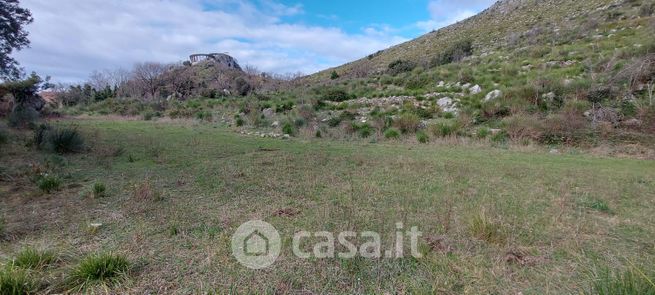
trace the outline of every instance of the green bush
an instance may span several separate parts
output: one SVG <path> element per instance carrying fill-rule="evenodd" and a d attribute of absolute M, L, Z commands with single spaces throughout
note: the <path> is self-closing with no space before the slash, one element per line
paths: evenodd
<path fill-rule="evenodd" d="M 7 131 L 2 127 L 0 125 L 0 145 L 2 144 L 6 144 L 9 140 L 9 136 Z"/>
<path fill-rule="evenodd" d="M 464 58 L 473 54 L 472 41 L 467 39 L 465 40 L 461 40 L 455 43 L 449 47 L 432 59 L 430 65 L 434 67 L 451 63 L 460 61 Z"/>
<path fill-rule="evenodd" d="M 393 122 L 394 127 L 398 128 L 402 133 L 408 133 L 415 132 L 418 128 L 420 123 L 420 119 L 416 114 L 412 113 L 405 113 L 401 115 Z"/>
<path fill-rule="evenodd" d="M 147 111 L 143 113 L 143 120 L 148 121 L 152 120 L 155 116 L 155 113 L 152 111 Z"/>
<path fill-rule="evenodd" d="M 78 153 L 83 151 L 84 147 L 84 141 L 82 135 L 74 128 L 65 128 L 61 129 L 55 129 L 51 130 L 48 134 L 48 143 L 53 151 L 60 154 L 74 153 Z"/>
<path fill-rule="evenodd" d="M 20 268 L 29 269 L 38 269 L 46 267 L 51 264 L 55 262 L 56 258 L 53 252 L 47 251 L 39 251 L 35 249 L 31 248 L 26 248 L 19 253 L 13 261 L 13 265 Z"/>
<path fill-rule="evenodd" d="M 0 294 L 14 295 L 33 294 L 37 291 L 35 282 L 31 280 L 25 271 L 14 267 L 9 266 L 4 268 L 5 269 L 0 269 Z"/>
<path fill-rule="evenodd" d="M 34 126 L 38 120 L 40 115 L 39 112 L 30 107 L 23 107 L 19 106 L 14 108 L 8 117 L 8 123 L 10 127 L 17 128 L 26 128 Z"/>
<path fill-rule="evenodd" d="M 412 71 L 416 67 L 416 63 L 406 60 L 395 60 L 388 65 L 388 70 L 389 74 L 393 75 L 397 75 L 401 73 L 408 72 Z"/>
<path fill-rule="evenodd" d="M 384 133 L 385 138 L 390 139 L 398 139 L 400 136 L 400 131 L 394 128 L 388 128 Z"/>
<path fill-rule="evenodd" d="M 361 138 L 366 138 L 373 134 L 374 130 L 369 124 L 365 123 L 361 124 L 353 123 L 352 126 L 353 131 L 357 132 Z"/>
<path fill-rule="evenodd" d="M 332 89 L 325 90 L 321 97 L 322 100 L 337 102 L 340 102 L 352 99 L 353 98 L 355 98 L 349 94 L 345 90 L 336 88 L 332 88 Z"/>
<path fill-rule="evenodd" d="M 484 127 L 484 126 L 477 129 L 476 136 L 480 139 L 484 139 L 488 137 L 491 133 L 491 131 L 488 127 Z"/>
<path fill-rule="evenodd" d="M 59 190 L 60 187 L 62 183 L 60 179 L 57 176 L 49 174 L 45 174 L 41 176 L 40 176 L 37 181 L 37 185 L 40 190 L 48 194 L 55 191 Z"/>
<path fill-rule="evenodd" d="M 420 131 L 416 133 L 417 141 L 420 143 L 425 143 L 429 142 L 429 137 L 424 131 Z"/>
<path fill-rule="evenodd" d="M 289 122 L 287 122 L 283 125 L 282 130 L 284 134 L 292 135 L 295 135 L 296 131 L 296 127 L 291 123 Z"/>
<path fill-rule="evenodd" d="M 239 116 L 237 116 L 235 122 L 237 127 L 240 127 L 244 125 L 245 123 L 244 119 Z"/>
<path fill-rule="evenodd" d="M 110 254 L 97 254 L 91 255 L 85 258 L 73 269 L 68 278 L 68 283 L 73 293 L 78 293 L 96 285 L 111 286 L 118 284 L 128 277 L 131 265 L 125 257 L 108 253 Z"/>
<path fill-rule="evenodd" d="M 93 187 L 93 194 L 94 198 L 98 198 L 105 197 L 106 195 L 106 187 L 103 183 L 97 182 L 96 182 Z"/>
<path fill-rule="evenodd" d="M 459 129 L 459 127 L 457 123 L 453 122 L 441 122 L 430 126 L 430 130 L 433 135 L 440 137 L 445 137 L 455 135 Z"/>
<path fill-rule="evenodd" d="M 339 76 L 337 72 L 336 71 L 332 71 L 330 77 L 331 80 L 334 80 L 339 78 Z"/>

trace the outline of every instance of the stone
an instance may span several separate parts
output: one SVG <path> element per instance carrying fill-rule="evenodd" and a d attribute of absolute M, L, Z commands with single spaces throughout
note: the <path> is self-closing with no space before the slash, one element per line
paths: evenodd
<path fill-rule="evenodd" d="M 474 85 L 474 86 L 470 88 L 470 93 L 473 94 L 478 94 L 482 92 L 482 88 L 478 85 Z"/>
<path fill-rule="evenodd" d="M 642 125 L 642 121 L 638 119 L 634 118 L 630 119 L 629 119 L 622 122 L 621 125 L 625 127 L 639 127 Z"/>
<path fill-rule="evenodd" d="M 485 102 L 497 99 L 501 97 L 503 92 L 497 89 L 490 92 L 485 96 L 484 100 Z"/>
<path fill-rule="evenodd" d="M 502 132 L 502 129 L 490 129 L 491 134 L 494 135 L 498 134 Z"/>
<path fill-rule="evenodd" d="M 548 152 L 551 154 L 556 155 L 560 154 L 560 151 L 557 149 L 552 149 Z"/>
<path fill-rule="evenodd" d="M 271 125 L 271 127 L 275 128 L 279 127 L 279 123 L 280 125 L 279 121 L 274 121 Z"/>
<path fill-rule="evenodd" d="M 445 82 L 444 81 L 440 81 L 437 85 L 437 87 L 444 87 L 445 86 Z"/>
<path fill-rule="evenodd" d="M 290 135 L 288 134 L 284 134 L 283 137 L 283 139 L 290 139 Z"/>
<path fill-rule="evenodd" d="M 556 94 L 553 92 L 548 92 L 550 93 L 543 94 L 542 97 L 544 99 L 551 101 L 555 99 L 556 98 Z"/>
<path fill-rule="evenodd" d="M 270 118 L 274 116 L 275 113 L 273 109 L 271 108 L 267 108 L 263 110 L 262 113 L 266 118 Z"/>

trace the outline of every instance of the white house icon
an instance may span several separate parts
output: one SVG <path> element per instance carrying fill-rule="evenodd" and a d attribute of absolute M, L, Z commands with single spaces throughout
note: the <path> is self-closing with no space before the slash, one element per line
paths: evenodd
<path fill-rule="evenodd" d="M 258 230 L 254 230 L 250 235 L 248 235 L 244 241 L 244 251 L 247 256 L 260 256 L 267 255 L 269 250 L 269 241 L 267 237 Z"/>

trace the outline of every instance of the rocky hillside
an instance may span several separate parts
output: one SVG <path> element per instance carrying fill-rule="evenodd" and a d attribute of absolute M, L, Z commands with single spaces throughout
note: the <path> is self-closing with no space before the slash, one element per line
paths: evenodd
<path fill-rule="evenodd" d="M 652 5 L 649 1 L 629 0 L 583 0 L 579 1 L 565 0 L 501 0 L 480 14 L 445 28 L 432 32 L 410 41 L 370 55 L 364 58 L 333 69 L 326 70 L 309 77 L 310 81 L 327 80 L 334 70 L 342 77 L 361 77 L 386 71 L 389 64 L 396 60 L 409 60 L 428 68 L 432 61 L 455 43 L 469 39 L 472 43 L 475 55 L 485 55 L 493 51 L 514 49 L 537 44 L 565 43 L 594 34 L 598 26 L 611 21 L 627 24 L 634 16 L 643 16 L 642 6 Z"/>

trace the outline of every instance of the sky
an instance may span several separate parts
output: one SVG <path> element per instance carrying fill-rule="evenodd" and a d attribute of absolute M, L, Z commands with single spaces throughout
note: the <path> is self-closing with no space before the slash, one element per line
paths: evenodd
<path fill-rule="evenodd" d="M 399 0 L 393 1 L 351 0 L 315 0 L 305 1 L 283 0 L 22 0 L 20 5 L 31 10 L 35 21 L 27 27 L 32 46 L 19 52 L 15 56 L 27 72 L 35 71 L 43 76 L 51 76 L 54 82 L 72 83 L 84 82 L 94 70 L 130 69 L 137 62 L 153 62 L 172 63 L 187 60 L 190 54 L 199 53 L 225 52 L 236 58 L 242 66 L 251 65 L 263 71 L 281 74 L 302 72 L 308 74 L 355 60 L 382 49 L 410 40 L 428 32 L 472 16 L 493 4 L 495 0 Z"/>

